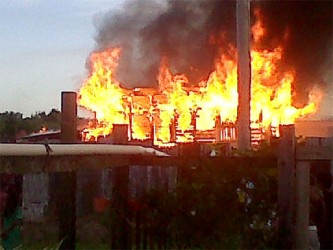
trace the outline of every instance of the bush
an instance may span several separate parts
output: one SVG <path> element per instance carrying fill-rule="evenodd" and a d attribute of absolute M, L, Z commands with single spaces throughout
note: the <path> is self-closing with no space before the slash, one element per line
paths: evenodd
<path fill-rule="evenodd" d="M 194 168 L 190 165 L 185 165 L 180 169 L 178 184 L 174 191 L 169 192 L 162 190 L 152 190 L 138 201 L 141 205 L 135 208 L 144 207 L 150 242 L 159 246 L 181 249 L 190 248 L 229 248 L 266 248 L 274 246 L 274 223 L 276 212 L 277 191 L 276 182 L 276 166 L 271 159 L 266 160 L 253 158 L 242 158 L 234 159 L 217 160 L 207 159 Z"/>

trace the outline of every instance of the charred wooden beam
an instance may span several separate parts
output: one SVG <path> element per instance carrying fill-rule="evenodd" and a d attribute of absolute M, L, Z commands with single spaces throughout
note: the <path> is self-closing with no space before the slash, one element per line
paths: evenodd
<path fill-rule="evenodd" d="M 216 115 L 215 122 L 215 141 L 217 142 L 221 142 L 222 140 L 221 132 L 222 128 L 221 118 L 220 113 L 217 117 Z"/>

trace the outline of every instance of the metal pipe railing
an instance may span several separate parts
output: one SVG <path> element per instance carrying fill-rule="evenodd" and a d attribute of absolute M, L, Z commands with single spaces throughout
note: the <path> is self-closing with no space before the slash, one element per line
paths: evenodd
<path fill-rule="evenodd" d="M 49 155 L 53 156 L 68 155 L 144 155 L 161 156 L 165 157 L 170 155 L 163 152 L 147 147 L 132 145 L 117 145 L 95 144 L 0 144 L 0 156 L 38 156 Z"/>

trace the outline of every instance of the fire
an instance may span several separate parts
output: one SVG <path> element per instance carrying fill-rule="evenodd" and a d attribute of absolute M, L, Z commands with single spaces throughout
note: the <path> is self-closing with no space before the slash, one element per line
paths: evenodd
<path fill-rule="evenodd" d="M 238 94 L 237 89 L 237 50 L 231 47 L 227 55 L 222 53 L 216 58 L 214 69 L 205 81 L 196 84 L 190 83 L 187 77 L 182 74 L 173 75 L 168 65 L 167 57 L 162 59 L 158 79 L 159 87 L 155 89 L 137 89 L 129 90 L 122 88 L 114 77 L 114 73 L 117 68 L 117 64 L 121 51 L 119 47 L 95 53 L 90 56 L 91 73 L 80 90 L 79 101 L 80 105 L 95 112 L 96 120 L 85 130 L 86 140 L 96 139 L 100 136 L 110 135 L 114 124 L 129 124 L 129 138 L 142 140 L 153 137 L 155 145 L 171 145 L 176 142 L 191 142 L 200 137 L 205 138 L 204 133 L 209 134 L 217 140 L 230 140 L 235 138 L 235 132 L 234 125 L 237 119 Z M 294 74 L 293 70 L 284 71 L 278 70 L 278 66 L 281 61 L 283 50 L 281 46 L 269 51 L 256 48 L 265 32 L 263 25 L 259 19 L 252 28 L 254 43 L 251 53 L 252 76 L 251 99 L 251 127 L 263 132 L 272 131 L 274 136 L 280 136 L 277 127 L 281 124 L 293 124 L 296 118 L 310 114 L 315 113 L 318 107 L 321 96 L 317 89 L 309 94 L 309 103 L 302 108 L 296 108 L 292 103 Z M 215 135 L 217 127 L 219 135 Z"/>
<path fill-rule="evenodd" d="M 92 137 L 96 138 L 101 135 L 109 135 L 112 131 L 113 124 L 126 123 L 128 111 L 126 109 L 123 98 L 124 98 L 125 92 L 120 86 L 118 82 L 114 79 L 113 74 L 117 67 L 117 63 L 120 53 L 120 49 L 114 49 L 92 54 L 91 59 L 91 64 L 92 72 L 90 76 L 87 80 L 84 87 L 80 91 L 80 105 L 86 107 L 95 112 L 98 124 L 94 124 L 94 129 L 88 129 L 87 137 L 88 141 Z"/>

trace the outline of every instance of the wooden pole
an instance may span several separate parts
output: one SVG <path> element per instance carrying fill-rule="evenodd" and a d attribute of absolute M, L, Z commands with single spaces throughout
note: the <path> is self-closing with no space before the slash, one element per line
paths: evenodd
<path fill-rule="evenodd" d="M 295 231 L 296 235 L 295 234 L 296 240 L 296 249 L 309 249 L 309 217 L 310 201 L 309 197 L 310 175 L 310 161 L 298 161 L 296 164 L 296 227 Z"/>
<path fill-rule="evenodd" d="M 215 122 L 215 141 L 217 142 L 221 142 L 222 138 L 221 137 L 221 132 L 222 128 L 221 123 L 221 118 L 220 113 L 217 117 L 216 115 Z"/>
<path fill-rule="evenodd" d="M 112 188 L 112 209 L 114 210 L 112 214 L 115 215 L 113 222 L 111 226 L 111 249 L 127 249 L 131 248 L 131 244 L 129 223 L 129 211 L 128 207 L 129 187 L 129 166 L 123 165 L 125 166 L 114 167 L 116 168 L 112 169 L 113 177 L 114 182 Z M 115 125 L 113 130 L 114 138 L 113 143 L 117 144 L 121 144 L 125 145 L 128 144 L 127 130 L 124 125 Z M 125 155 L 124 157 L 130 157 Z"/>
<path fill-rule="evenodd" d="M 59 223 L 59 238 L 63 241 L 59 249 L 75 249 L 76 241 L 76 172 L 67 172 L 65 173 L 59 173 L 58 177 L 59 183 L 58 201 Z M 75 92 L 62 92 L 61 99 L 61 143 L 76 143 L 78 139 L 77 138 L 77 96 Z"/>
<path fill-rule="evenodd" d="M 197 116 L 197 112 L 195 111 L 193 111 L 191 115 L 191 120 L 193 121 L 191 121 L 193 128 L 193 141 L 196 142 L 197 140 L 197 122 L 196 120 Z"/>
<path fill-rule="evenodd" d="M 237 28 L 237 45 L 238 61 L 237 65 L 238 89 L 238 112 L 237 116 L 238 138 L 238 150 L 249 150 L 251 147 L 250 115 L 251 85 L 251 66 L 249 38 L 250 9 L 250 5 L 248 0 L 237 0 L 236 6 Z"/>
<path fill-rule="evenodd" d="M 294 223 L 294 195 L 295 153 L 295 129 L 294 125 L 284 125 L 280 127 L 281 139 L 280 139 L 278 151 L 278 247 L 281 249 L 290 249 L 294 247 L 293 227 Z"/>
<path fill-rule="evenodd" d="M 129 106 L 129 124 L 128 129 L 129 133 L 128 138 L 129 141 L 132 141 L 133 137 L 133 112 L 132 114 L 133 108 L 133 97 L 131 94 L 131 99 L 129 100 L 131 100 L 128 106 Z"/>
<path fill-rule="evenodd" d="M 176 125 L 177 117 L 175 114 L 173 118 L 171 121 L 171 123 L 169 127 L 170 135 L 170 142 L 175 143 L 176 141 Z"/>
<path fill-rule="evenodd" d="M 121 166 L 113 168 L 114 178 L 114 183 L 112 193 L 112 200 L 113 206 L 111 208 L 115 210 L 113 214 L 115 215 L 114 220 L 111 226 L 111 249 L 128 249 L 132 247 L 129 241 L 129 226 L 128 221 L 129 217 L 129 213 L 127 204 L 129 192 L 128 189 L 128 184 L 129 166 Z"/>

